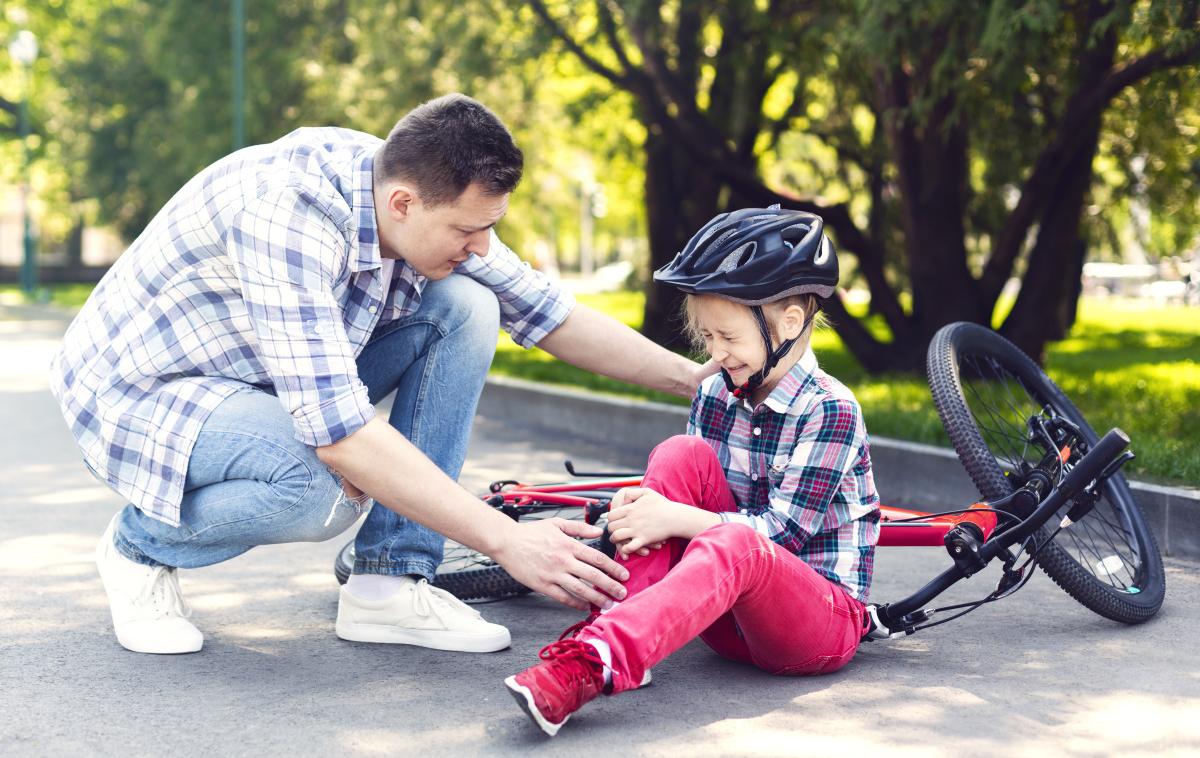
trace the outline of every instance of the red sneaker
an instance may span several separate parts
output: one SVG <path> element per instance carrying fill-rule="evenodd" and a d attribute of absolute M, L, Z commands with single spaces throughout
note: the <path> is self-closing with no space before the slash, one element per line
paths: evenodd
<path fill-rule="evenodd" d="M 579 634 L 585 627 L 589 626 L 600 617 L 601 613 L 597 610 L 593 610 L 586 618 L 576 623 L 569 627 L 560 635 L 559 640 L 564 640 L 570 638 L 578 638 Z M 637 688 L 646 687 L 652 683 L 652 671 L 645 668 L 642 679 Z"/>
<path fill-rule="evenodd" d="M 573 638 L 552 643 L 539 652 L 542 662 L 506 679 L 505 684 L 516 701 L 547 735 L 554 736 L 574 712 L 601 693 L 604 685 L 603 664 L 594 647 Z"/>

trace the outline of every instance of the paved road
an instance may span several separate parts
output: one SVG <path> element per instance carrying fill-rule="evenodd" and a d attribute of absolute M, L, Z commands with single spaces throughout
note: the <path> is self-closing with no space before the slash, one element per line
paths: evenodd
<path fill-rule="evenodd" d="M 340 542 L 261 548 L 225 565 L 184 573 L 182 583 L 208 640 L 201 654 L 177 657 L 140 656 L 122 651 L 111 635 L 103 594 L 91 557 L 96 538 L 121 501 L 87 475 L 45 388 L 43 368 L 63 323 L 51 313 L 0 308 L 0 705 L 0 755 L 54 755 L 562 755 L 614 751 L 624 754 L 705 756 L 885 753 L 889 755 L 1194 755 L 1200 752 L 1200 668 L 1193 649 L 1200 626 L 1200 565 L 1175 561 L 1168 563 L 1169 597 L 1160 616 L 1143 627 L 1125 628 L 1094 616 L 1040 576 L 1015 598 L 900 642 L 868 644 L 850 666 L 833 676 L 811 679 L 777 679 L 719 659 L 695 643 L 656 668 L 653 688 L 591 704 L 552 742 L 526 722 L 501 686 L 501 678 L 530 664 L 539 648 L 575 619 L 575 613 L 536 596 L 481 607 L 486 616 L 513 629 L 514 647 L 501 653 L 474 656 L 337 641 L 332 632 L 337 590 L 329 567 Z M 473 489 L 508 475 L 555 478 L 565 456 L 600 466 L 604 451 L 582 450 L 568 441 L 534 437 L 483 421 L 475 434 L 464 482 Z M 947 564 L 939 550 L 881 550 L 874 596 L 884 600 L 906 594 Z M 985 594 L 985 576 L 951 598 Z"/>

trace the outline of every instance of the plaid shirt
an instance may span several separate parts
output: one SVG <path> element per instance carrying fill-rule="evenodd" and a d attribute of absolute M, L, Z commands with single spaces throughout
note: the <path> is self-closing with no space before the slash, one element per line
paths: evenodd
<path fill-rule="evenodd" d="M 720 514 L 723 521 L 746 524 L 804 560 L 815 570 L 862 602 L 867 602 L 880 517 L 864 423 L 858 403 L 849 389 L 819 369 L 813 353 L 808 350 L 761 404 L 753 408 L 731 396 L 719 374 L 707 379 L 693 401 L 687 433 L 702 437 L 715 449 L 740 511 Z"/>
<path fill-rule="evenodd" d="M 426 279 L 398 260 L 388 282 L 383 281 L 372 191 L 373 156 L 383 141 L 370 135 L 339 128 L 301 128 L 271 144 L 245 148 L 217 162 L 186 183 L 103 278 L 69 328 L 51 366 L 51 387 L 88 466 L 122 496 L 155 518 L 177 526 L 188 459 L 205 419 L 226 397 L 251 385 L 274 392 L 293 419 L 297 439 L 313 447 L 333 444 L 366 424 L 375 415 L 354 363 L 377 326 L 416 311 Z M 534 344 L 564 321 L 575 301 L 520 261 L 493 233 L 486 257 L 472 256 L 456 269 L 497 293 L 503 327 L 524 347 Z"/>

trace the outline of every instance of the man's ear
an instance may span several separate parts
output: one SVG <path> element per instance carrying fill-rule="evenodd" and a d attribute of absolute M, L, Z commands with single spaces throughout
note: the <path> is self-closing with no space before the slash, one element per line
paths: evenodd
<path fill-rule="evenodd" d="M 420 202 L 415 190 L 408 185 L 401 183 L 391 185 L 385 190 L 387 194 L 385 206 L 392 218 L 399 221 L 407 219 L 412 211 L 412 207 Z"/>

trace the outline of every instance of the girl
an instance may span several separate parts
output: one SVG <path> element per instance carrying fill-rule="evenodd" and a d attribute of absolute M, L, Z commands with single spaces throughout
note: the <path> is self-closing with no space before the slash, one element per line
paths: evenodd
<path fill-rule="evenodd" d="M 655 280 L 685 291 L 688 329 L 722 369 L 703 383 L 694 400 L 687 435 L 670 438 L 652 451 L 642 486 L 617 492 L 609 516 L 610 533 L 630 571 L 625 600 L 593 614 L 540 652 L 541 662 L 505 681 L 514 698 L 546 733 L 553 736 L 572 713 L 600 693 L 613 694 L 638 687 L 654 665 L 698 635 L 718 654 L 785 676 L 837 671 L 853 657 L 867 622 L 865 608 L 879 528 L 879 513 L 861 410 L 851 392 L 819 368 L 808 344 L 820 300 L 833 295 L 838 279 L 838 259 L 818 216 L 776 207 L 720 214 L 700 230 L 673 261 L 655 273 Z"/>

